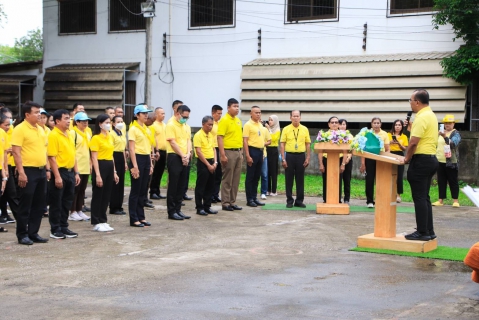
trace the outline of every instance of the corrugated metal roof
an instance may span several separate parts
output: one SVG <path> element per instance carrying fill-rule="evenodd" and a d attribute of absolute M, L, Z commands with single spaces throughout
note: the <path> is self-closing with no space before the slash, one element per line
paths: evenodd
<path fill-rule="evenodd" d="M 266 59 L 262 58 L 254 60 L 245 64 L 244 66 L 257 66 L 280 65 L 290 65 L 313 64 L 323 64 L 346 63 L 359 63 L 376 62 L 399 61 L 428 60 L 439 60 L 451 56 L 453 52 L 425 52 L 421 53 L 407 53 L 383 55 L 366 55 L 344 56 L 314 57 L 286 58 L 270 58 Z"/>
<path fill-rule="evenodd" d="M 21 68 L 27 69 L 31 69 L 31 67 L 35 67 L 40 66 L 43 62 L 43 60 L 35 60 L 33 61 L 16 62 L 12 63 L 4 64 L 0 64 L 0 71 L 4 71 L 8 69 L 23 69 Z"/>
<path fill-rule="evenodd" d="M 27 81 L 36 80 L 37 76 L 35 75 L 0 75 L 0 82 L 11 82 L 15 83 Z"/>
<path fill-rule="evenodd" d="M 63 64 L 47 68 L 46 70 L 83 70 L 106 69 L 128 69 L 136 67 L 139 67 L 140 63 L 138 62 L 125 62 L 123 63 L 106 63 L 100 64 L 102 63 L 94 64 Z"/>

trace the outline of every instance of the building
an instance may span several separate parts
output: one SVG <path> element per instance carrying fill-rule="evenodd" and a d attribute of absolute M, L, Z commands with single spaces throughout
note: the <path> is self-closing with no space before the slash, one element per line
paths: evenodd
<path fill-rule="evenodd" d="M 193 110 L 191 126 L 200 126 L 202 116 L 210 113 L 211 105 L 218 104 L 226 108 L 226 101 L 232 97 L 241 99 L 243 111 L 259 104 L 265 115 L 278 114 L 283 121 L 289 120 L 289 111 L 296 108 L 303 110 L 303 121 L 313 124 L 324 122 L 334 113 L 360 125 L 375 115 L 381 116 L 385 122 L 404 117 L 409 108 L 407 101 L 413 88 L 422 87 L 430 89 L 432 104 L 439 117 L 450 112 L 463 121 L 468 121 L 466 88 L 441 76 L 440 60 L 458 48 L 461 41 L 452 42 L 453 32 L 449 26 L 434 30 L 431 23 L 433 0 L 362 0 L 274 0 L 260 1 L 238 0 L 162 0 L 155 2 L 156 16 L 152 21 L 153 41 L 152 106 L 162 106 L 171 115 L 171 102 L 179 98 Z M 132 105 L 144 101 L 145 22 L 140 9 L 141 0 L 84 0 L 56 1 L 44 0 L 44 78 L 37 83 L 43 90 L 46 109 L 69 108 L 76 102 L 82 102 L 93 116 L 109 105 Z M 243 112 L 243 119 L 249 118 L 248 112 Z"/>

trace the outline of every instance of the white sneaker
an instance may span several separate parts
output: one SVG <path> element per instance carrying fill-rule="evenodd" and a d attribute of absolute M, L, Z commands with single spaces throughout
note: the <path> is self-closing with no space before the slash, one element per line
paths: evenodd
<path fill-rule="evenodd" d="M 76 213 L 82 218 L 82 219 L 86 221 L 90 220 L 90 217 L 86 215 L 86 214 L 81 211 Z"/>
<path fill-rule="evenodd" d="M 279 194 L 275 193 L 271 193 L 271 196 L 277 196 Z"/>
<path fill-rule="evenodd" d="M 266 200 L 267 198 L 265 194 L 261 194 L 261 199 Z"/>
<path fill-rule="evenodd" d="M 84 219 L 76 212 L 74 212 L 70 214 L 68 220 L 75 221 L 81 221 Z"/>
<path fill-rule="evenodd" d="M 104 228 L 108 230 L 106 231 L 114 231 L 114 227 L 113 229 L 108 223 L 103 223 Z"/>
<path fill-rule="evenodd" d="M 101 223 L 94 226 L 93 231 L 104 232 L 111 231 L 107 229 L 103 223 Z"/>
<path fill-rule="evenodd" d="M 374 208 L 374 204 L 372 203 L 368 203 L 367 206 L 369 208 Z"/>

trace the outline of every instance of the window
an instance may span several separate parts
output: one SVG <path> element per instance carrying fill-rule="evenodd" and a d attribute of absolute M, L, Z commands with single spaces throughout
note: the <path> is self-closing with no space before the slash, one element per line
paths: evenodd
<path fill-rule="evenodd" d="M 229 27 L 234 26 L 234 18 L 235 0 L 190 0 L 190 27 L 194 28 L 198 27 L 227 26 Z"/>
<path fill-rule="evenodd" d="M 287 0 L 288 7 L 287 14 L 287 22 L 294 22 L 308 20 L 326 20 L 337 19 L 338 15 L 338 0 Z"/>
<path fill-rule="evenodd" d="M 413 14 L 425 12 L 433 12 L 434 0 L 390 0 L 390 15 L 399 14 Z"/>
<path fill-rule="evenodd" d="M 96 0 L 59 0 L 59 34 L 96 33 Z"/>
<path fill-rule="evenodd" d="M 110 0 L 109 13 L 109 32 L 129 31 L 146 30 L 146 20 L 141 13 L 141 3 L 147 0 Z"/>

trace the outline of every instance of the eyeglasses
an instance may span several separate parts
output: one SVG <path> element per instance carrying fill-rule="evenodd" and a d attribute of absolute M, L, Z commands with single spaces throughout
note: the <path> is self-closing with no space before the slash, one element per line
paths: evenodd
<path fill-rule="evenodd" d="M 189 118 L 190 117 L 185 117 L 181 116 L 182 118 L 183 119 L 188 120 Z"/>
<path fill-rule="evenodd" d="M 410 104 L 412 101 L 419 101 L 415 99 L 412 100 L 412 99 L 407 100 L 409 101 Z"/>
<path fill-rule="evenodd" d="M 332 121 L 328 123 L 332 124 L 339 124 L 339 122 L 337 121 Z"/>

